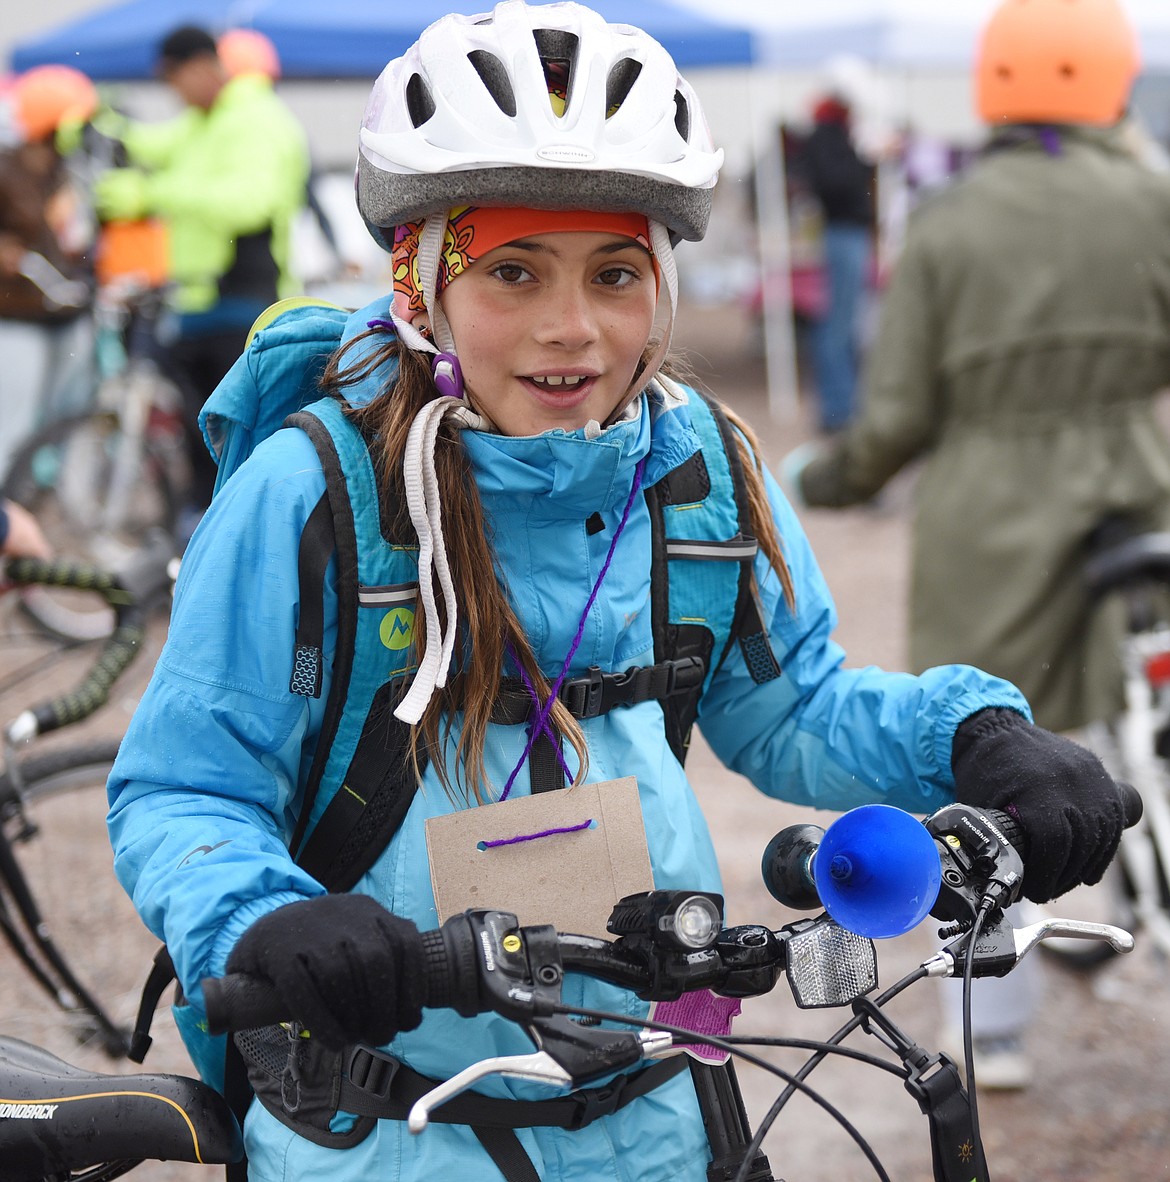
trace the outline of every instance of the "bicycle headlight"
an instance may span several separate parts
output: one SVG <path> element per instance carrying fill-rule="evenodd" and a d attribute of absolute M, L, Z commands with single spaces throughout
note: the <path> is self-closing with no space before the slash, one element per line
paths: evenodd
<path fill-rule="evenodd" d="M 700 950 L 711 946 L 722 925 L 721 909 L 706 895 L 691 895 L 681 901 L 673 911 L 658 918 L 657 926 L 659 931 L 670 935 L 683 949 Z"/>
<path fill-rule="evenodd" d="M 661 946 L 688 952 L 703 950 L 712 946 L 722 927 L 722 898 L 719 894 L 663 890 L 628 896 L 617 902 L 607 924 L 607 930 L 617 935 L 644 935 Z"/>

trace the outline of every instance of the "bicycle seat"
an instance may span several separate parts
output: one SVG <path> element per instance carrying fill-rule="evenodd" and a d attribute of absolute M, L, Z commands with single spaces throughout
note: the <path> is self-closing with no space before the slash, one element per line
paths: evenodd
<path fill-rule="evenodd" d="M 238 1124 L 222 1096 L 200 1080 L 165 1074 L 112 1075 L 83 1071 L 42 1049 L 14 1038 L 0 1037 L 0 1170 L 6 1182 L 35 1182 L 101 1163 L 134 1160 L 170 1160 L 222 1165 L 242 1159 L 243 1147 Z"/>
<path fill-rule="evenodd" d="M 1135 535 L 1098 550 L 1087 559 L 1084 568 L 1084 575 L 1087 587 L 1093 595 L 1101 595 L 1138 580 L 1153 580 L 1170 584 L 1170 532 L 1148 532 Z"/>

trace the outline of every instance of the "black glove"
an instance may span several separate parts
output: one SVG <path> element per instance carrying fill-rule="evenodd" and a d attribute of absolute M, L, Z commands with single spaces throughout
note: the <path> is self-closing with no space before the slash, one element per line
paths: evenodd
<path fill-rule="evenodd" d="M 1126 819 L 1122 792 L 1094 753 L 1068 739 L 1035 726 L 1014 710 L 993 708 L 971 715 L 957 729 L 951 750 L 957 803 L 1003 810 L 1019 820 L 1027 840 L 1023 893 L 1034 902 L 1046 902 L 1082 883 L 1098 883 L 1116 851 Z"/>
<path fill-rule="evenodd" d="M 256 976 L 273 985 L 292 1012 L 324 1046 L 336 1050 L 357 1041 L 378 1045 L 388 1042 L 398 1032 L 418 1027 L 427 996 L 422 937 L 414 923 L 392 914 L 372 898 L 358 894 L 338 894 L 287 904 L 258 920 L 245 931 L 228 957 L 227 970 Z"/>

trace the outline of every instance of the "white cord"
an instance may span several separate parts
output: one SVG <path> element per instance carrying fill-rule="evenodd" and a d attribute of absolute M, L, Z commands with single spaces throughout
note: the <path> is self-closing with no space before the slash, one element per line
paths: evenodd
<path fill-rule="evenodd" d="M 417 723 L 435 691 L 446 684 L 457 633 L 457 602 L 443 537 L 439 488 L 434 459 L 434 448 L 443 418 L 450 412 L 462 428 L 484 429 L 485 424 L 463 400 L 441 397 L 426 403 L 415 417 L 408 434 L 403 463 L 405 493 L 412 523 L 419 539 L 419 591 L 425 616 L 426 638 L 418 669 L 408 691 L 394 711 L 395 717 L 412 725 Z M 446 613 L 446 628 L 440 627 L 434 588 L 434 576 L 438 579 Z"/>

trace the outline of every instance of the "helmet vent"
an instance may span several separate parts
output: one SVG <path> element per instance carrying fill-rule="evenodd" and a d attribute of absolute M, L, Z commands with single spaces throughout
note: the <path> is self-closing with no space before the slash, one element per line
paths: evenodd
<path fill-rule="evenodd" d="M 674 98 L 675 104 L 675 126 L 680 136 L 684 142 L 689 142 L 691 123 L 690 110 L 686 100 L 682 94 L 676 90 Z"/>
<path fill-rule="evenodd" d="M 578 50 L 579 39 L 576 35 L 563 30 L 547 29 L 533 29 L 533 36 L 541 63 L 554 112 L 562 117 L 570 101 L 573 74 Z"/>
<path fill-rule="evenodd" d="M 418 73 L 413 73 L 407 83 L 405 93 L 407 111 L 414 127 L 417 128 L 429 120 L 436 110 L 436 105 L 426 84 Z"/>
<path fill-rule="evenodd" d="M 467 56 L 470 63 L 476 71 L 489 94 L 503 113 L 513 118 L 517 112 L 515 96 L 506 68 L 501 60 L 489 51 L 477 49 L 469 52 Z"/>
<path fill-rule="evenodd" d="M 606 104 L 607 118 L 611 117 L 622 105 L 642 70 L 642 64 L 631 58 L 624 58 L 613 66 L 608 75 L 606 89 Z"/>

